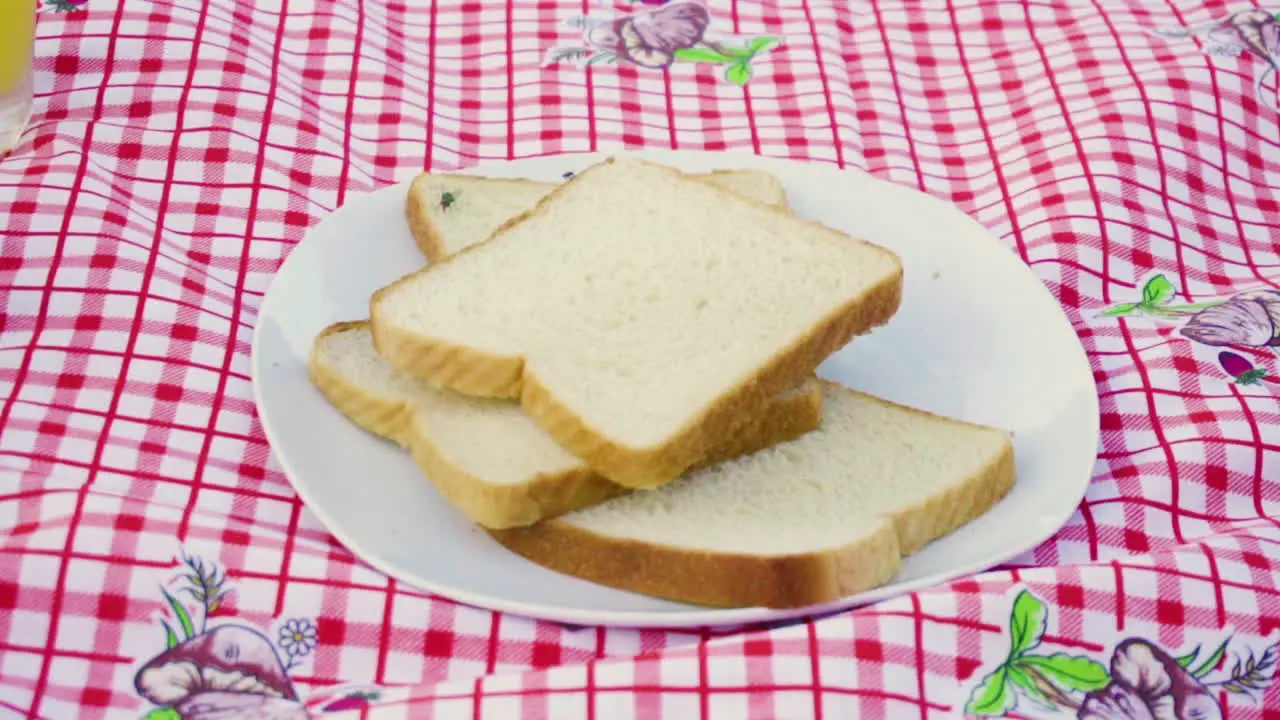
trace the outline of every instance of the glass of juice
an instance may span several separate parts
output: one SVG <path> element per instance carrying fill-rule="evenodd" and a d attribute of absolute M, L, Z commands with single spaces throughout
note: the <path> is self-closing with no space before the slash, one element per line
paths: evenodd
<path fill-rule="evenodd" d="M 30 119 L 33 98 L 32 67 L 35 27 L 36 0 L 0 0 L 0 156 L 12 149 Z"/>

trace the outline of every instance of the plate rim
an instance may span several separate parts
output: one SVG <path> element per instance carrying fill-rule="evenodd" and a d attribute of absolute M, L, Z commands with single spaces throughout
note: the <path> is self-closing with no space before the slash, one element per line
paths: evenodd
<path fill-rule="evenodd" d="M 329 533 L 352 553 L 356 560 L 412 588 L 485 611 L 506 613 L 568 625 L 660 629 L 739 626 L 820 617 L 887 600 L 977 575 L 1039 545 L 1058 533 L 1079 507 L 1092 483 L 1100 442 L 1100 405 L 1091 361 L 1065 309 L 1033 271 L 987 227 L 954 204 L 915 188 L 848 165 L 841 167 L 833 161 L 792 158 L 733 151 L 604 148 L 596 151 L 555 152 L 512 159 L 484 159 L 471 166 L 435 172 L 463 175 L 487 175 L 498 169 L 571 157 L 587 162 L 624 154 L 680 166 L 680 158 L 692 156 L 719 169 L 766 166 L 775 164 L 819 166 L 841 174 L 847 173 L 911 196 L 979 230 L 981 241 L 1005 253 L 1036 282 L 1036 291 L 1052 304 L 1056 330 L 1074 337 L 1070 361 L 1095 390 L 1087 396 L 1090 421 L 1088 431 L 1092 446 L 1075 503 L 1026 546 L 993 560 L 986 558 L 959 565 L 945 573 L 882 585 L 857 594 L 817 605 L 784 609 L 755 607 L 717 608 L 675 603 L 684 607 L 667 611 L 588 610 L 526 602 L 487 595 L 436 583 L 367 551 L 361 541 L 355 539 L 316 502 L 281 447 L 262 390 L 261 337 L 281 279 L 297 251 L 346 208 L 375 201 L 380 196 L 406 191 L 417 175 L 362 192 L 348 194 L 344 203 L 323 214 L 289 250 L 270 280 L 259 305 L 250 344 L 250 378 L 255 407 L 268 447 L 299 499 Z M 502 177 L 531 177 L 526 172 Z"/>

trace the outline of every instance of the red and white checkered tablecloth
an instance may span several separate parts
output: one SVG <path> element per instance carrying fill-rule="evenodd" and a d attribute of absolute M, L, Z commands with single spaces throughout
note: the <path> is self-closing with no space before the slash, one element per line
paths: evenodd
<path fill-rule="evenodd" d="M 689 54 L 667 68 L 646 67 L 625 51 L 611 61 L 590 31 L 600 17 L 665 12 L 659 0 L 378 1 L 45 0 L 37 25 L 36 108 L 31 127 L 0 169 L 0 717 L 197 719 L 361 717 L 750 718 L 1280 718 L 1280 690 L 1274 688 L 1280 632 L 1280 182 L 1279 113 L 1280 9 L 1204 0 L 703 0 L 718 36 L 764 48 L 743 63 Z M 349 197 L 435 168 L 620 145 L 739 151 L 844 164 L 954 202 L 1017 251 L 1064 306 L 1092 361 L 1101 401 L 1102 447 L 1086 502 L 1056 537 L 1000 569 L 836 616 L 779 626 L 672 632 L 568 627 L 486 612 L 406 588 L 363 565 L 304 508 L 273 459 L 254 411 L 249 374 L 250 337 L 268 281 L 306 229 Z"/>

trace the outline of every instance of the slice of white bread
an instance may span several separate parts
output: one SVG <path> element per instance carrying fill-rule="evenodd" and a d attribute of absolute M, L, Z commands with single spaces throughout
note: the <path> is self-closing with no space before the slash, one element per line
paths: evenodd
<path fill-rule="evenodd" d="M 512 401 L 472 399 L 394 371 L 374 350 L 366 321 L 331 324 L 315 338 L 309 360 L 309 376 L 328 401 L 352 422 L 409 450 L 416 464 L 453 506 L 482 527 L 499 528 L 522 526 L 587 506 L 625 492 L 623 488 L 604 479 L 558 445 Z M 812 380 L 776 397 L 765 414 L 730 441 L 716 448 L 707 463 L 737 457 L 794 438 L 817 427 L 821 417 L 821 392 L 817 380 Z"/>
<path fill-rule="evenodd" d="M 760 414 L 773 396 L 804 381 L 825 358 L 856 335 L 888 321 L 900 304 L 903 267 L 895 253 L 657 164 L 620 156 L 588 168 L 544 197 L 534 210 L 511 220 L 490 239 L 381 288 L 371 299 L 371 322 L 377 351 L 398 369 L 442 387 L 478 397 L 518 398 L 527 413 L 562 446 L 613 482 L 636 488 L 664 485 L 709 455 L 710 449 Z"/>
<path fill-rule="evenodd" d="M 491 178 L 447 173 L 423 173 L 412 182 L 406 198 L 405 215 L 416 244 L 429 261 L 436 262 L 488 238 L 508 220 L 531 210 L 560 184 L 522 179 Z M 787 201 L 785 189 L 775 177 L 759 170 L 731 170 L 692 175 L 697 178 L 771 206 L 784 207 Z"/>
<path fill-rule="evenodd" d="M 1012 444 L 1006 432 L 909 409 L 823 380 L 823 418 L 819 429 L 757 453 L 695 472 L 659 489 L 622 496 L 528 528 L 490 532 L 505 547 L 545 567 L 605 585 L 689 603 L 718 606 L 797 607 L 834 600 L 884 584 L 897 573 L 903 557 L 981 515 L 1007 494 L 1016 480 Z"/>

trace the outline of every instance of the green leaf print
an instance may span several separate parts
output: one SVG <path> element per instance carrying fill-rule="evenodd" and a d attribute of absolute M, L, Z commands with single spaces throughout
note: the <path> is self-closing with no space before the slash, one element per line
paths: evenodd
<path fill-rule="evenodd" d="M 1167 304 L 1175 296 L 1176 291 L 1173 285 L 1163 274 L 1152 277 L 1143 288 L 1143 296 L 1142 305 L 1155 306 Z"/>
<path fill-rule="evenodd" d="M 1008 674 L 1009 670 L 1006 666 L 1002 666 L 987 677 L 973 692 L 965 708 L 967 713 L 980 716 L 999 717 L 1003 715 L 1016 704 L 1015 694 L 1010 690 Z"/>
<path fill-rule="evenodd" d="M 1025 655 L 1019 659 L 1018 664 L 1033 667 L 1059 685 L 1075 690 L 1087 692 L 1106 686 L 1110 680 L 1107 668 L 1100 663 L 1087 657 L 1070 655 L 1065 653 L 1056 653 L 1049 656 Z"/>
<path fill-rule="evenodd" d="M 751 57 L 765 50 L 770 48 L 777 43 L 777 38 L 765 36 L 754 38 L 749 44 L 747 50 Z"/>
<path fill-rule="evenodd" d="M 674 54 L 677 59 L 693 62 L 701 62 L 722 64 L 734 62 L 735 58 L 708 48 L 699 48 L 683 48 L 676 50 Z"/>
<path fill-rule="evenodd" d="M 161 622 L 166 634 L 166 649 L 171 649 L 179 644 L 179 641 L 176 634 L 167 622 L 162 620 Z"/>
<path fill-rule="evenodd" d="M 1107 308 L 1102 314 L 1108 316 L 1117 316 L 1129 314 L 1139 308 L 1139 304 L 1135 303 L 1124 303 Z"/>
<path fill-rule="evenodd" d="M 1197 678 L 1202 678 L 1213 670 L 1217 665 L 1225 653 L 1230 638 L 1226 638 L 1209 657 L 1194 670 L 1190 671 L 1192 675 Z"/>
<path fill-rule="evenodd" d="M 744 86 L 748 83 L 752 76 L 752 71 L 750 65 L 745 62 L 740 62 L 729 67 L 724 74 L 727 81 L 739 86 Z"/>
<path fill-rule="evenodd" d="M 1043 691 L 1037 686 L 1033 677 L 1026 669 L 1017 666 L 1009 667 L 1009 679 L 1011 680 L 1025 692 L 1034 699 L 1041 701 L 1045 701 L 1046 697 Z"/>
<path fill-rule="evenodd" d="M 1029 649 L 1038 645 L 1047 625 L 1047 610 L 1043 602 L 1025 589 L 1018 594 L 1013 606 L 1010 623 L 1011 641 L 1010 659 L 1016 659 Z"/>
<path fill-rule="evenodd" d="M 184 639 L 190 639 L 195 635 L 194 628 L 190 615 L 183 605 L 172 595 L 162 587 L 161 591 L 178 620 L 184 633 Z"/>

